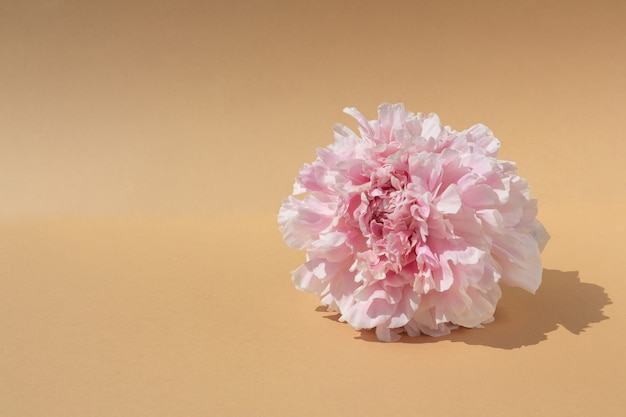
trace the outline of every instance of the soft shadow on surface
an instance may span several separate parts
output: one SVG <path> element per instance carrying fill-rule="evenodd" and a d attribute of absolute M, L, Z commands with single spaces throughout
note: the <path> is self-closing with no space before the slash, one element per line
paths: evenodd
<path fill-rule="evenodd" d="M 494 322 L 486 325 L 484 329 L 457 329 L 447 336 L 436 338 L 423 335 L 418 337 L 402 336 L 400 343 L 434 343 L 445 340 L 473 345 L 482 345 L 504 349 L 512 349 L 535 344 L 547 339 L 547 334 L 554 331 L 560 326 L 577 335 L 583 332 L 593 324 L 610 318 L 603 313 L 603 308 L 612 302 L 603 288 L 595 284 L 581 282 L 577 271 L 564 271 L 543 269 L 543 283 L 535 295 L 526 292 L 518 288 L 503 287 L 503 296 L 497 308 Z M 373 330 L 362 330 L 357 338 L 366 341 L 378 341 Z M 335 314 L 324 317 L 334 320 L 338 320 L 339 315 Z M 319 307 L 316 311 L 323 311 Z"/>

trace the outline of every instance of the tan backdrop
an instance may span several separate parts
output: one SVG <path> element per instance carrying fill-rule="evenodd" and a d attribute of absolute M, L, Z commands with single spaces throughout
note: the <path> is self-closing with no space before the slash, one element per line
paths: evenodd
<path fill-rule="evenodd" d="M 624 241 L 626 230 L 626 143 L 622 126 L 626 118 L 626 3 L 619 1 L 227 1 L 0 1 L 0 415 L 5 416 L 517 416 L 618 416 L 626 405 L 626 336 Z M 494 323 L 481 330 L 459 330 L 450 337 L 405 339 L 395 344 L 375 343 L 372 333 L 355 331 L 318 307 L 317 298 L 295 291 L 288 275 L 305 257 L 285 247 L 276 226 L 276 213 L 300 166 L 315 159 L 315 148 L 331 143 L 333 122 L 355 125 L 340 109 L 355 105 L 370 119 L 383 101 L 402 102 L 412 111 L 437 112 L 444 123 L 460 130 L 479 122 L 487 124 L 502 141 L 502 158 L 516 161 L 540 202 L 540 218 L 554 237 L 544 252 L 544 284 L 535 296 L 507 288 Z"/>

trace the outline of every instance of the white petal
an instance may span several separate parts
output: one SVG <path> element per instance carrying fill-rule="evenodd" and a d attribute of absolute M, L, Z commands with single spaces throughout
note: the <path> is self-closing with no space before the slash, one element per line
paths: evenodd
<path fill-rule="evenodd" d="M 455 185 L 451 185 L 446 188 L 444 192 L 440 195 L 439 200 L 436 205 L 437 210 L 444 214 L 456 214 L 460 209 L 462 204 L 461 197 Z"/>

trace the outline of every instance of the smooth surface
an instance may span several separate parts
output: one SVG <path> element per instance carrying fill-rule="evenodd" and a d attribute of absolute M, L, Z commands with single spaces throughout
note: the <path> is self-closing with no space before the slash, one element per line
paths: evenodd
<path fill-rule="evenodd" d="M 624 249 L 626 198 L 625 142 L 621 126 L 626 117 L 626 7 L 619 1 L 467 2 L 227 2 L 142 2 L 0 1 L 0 415 L 5 416 L 436 416 L 560 416 L 621 415 L 626 405 L 623 389 L 626 384 L 626 291 Z M 356 126 L 340 109 L 354 105 L 371 119 L 381 101 L 403 102 L 410 111 L 437 112 L 444 123 L 460 130 L 479 122 L 488 125 L 502 141 L 501 158 L 516 161 L 540 205 L 539 217 L 553 236 L 544 253 L 544 283 L 535 296 L 507 287 L 493 323 L 481 330 L 460 330 L 445 338 L 404 338 L 397 344 L 376 343 L 373 333 L 355 331 L 319 307 L 316 297 L 295 291 L 288 273 L 303 261 L 304 255 L 286 248 L 277 229 L 276 213 L 300 165 L 315 158 L 314 148 L 331 143 L 333 122 Z"/>

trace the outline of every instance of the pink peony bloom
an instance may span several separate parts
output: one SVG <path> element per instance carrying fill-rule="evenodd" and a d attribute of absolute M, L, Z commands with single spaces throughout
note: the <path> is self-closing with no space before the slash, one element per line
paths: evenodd
<path fill-rule="evenodd" d="M 459 326 L 473 328 L 492 321 L 497 303 L 501 296 L 500 282 L 534 293 L 541 283 L 542 269 L 540 252 L 550 236 L 536 219 L 536 200 L 530 200 L 528 183 L 517 175 L 514 163 L 497 159 L 499 142 L 488 128 L 479 124 L 461 132 L 442 126 L 437 115 L 406 112 L 402 104 L 382 104 L 378 110 L 378 120 L 369 121 L 354 108 L 343 109 L 358 121 L 360 136 L 343 125 L 334 125 L 335 143 L 317 150 L 318 158 L 311 164 L 304 164 L 296 178 L 293 195 L 283 201 L 278 218 L 286 243 L 294 249 L 306 249 L 307 261 L 293 272 L 293 281 L 298 289 L 319 295 L 322 303 L 356 329 L 376 329 L 376 336 L 383 341 L 397 341 L 403 331 L 413 337 L 423 333 L 432 336 L 446 335 Z"/>

